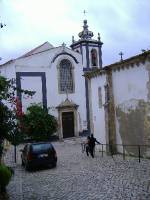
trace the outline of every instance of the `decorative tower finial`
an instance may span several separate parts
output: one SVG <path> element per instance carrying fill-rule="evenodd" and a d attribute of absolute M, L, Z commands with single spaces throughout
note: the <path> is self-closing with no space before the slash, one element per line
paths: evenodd
<path fill-rule="evenodd" d="M 122 51 L 118 54 L 121 56 L 120 62 L 121 61 L 123 61 L 123 55 L 124 55 Z"/>
<path fill-rule="evenodd" d="M 82 39 L 91 39 L 93 36 L 94 35 L 93 32 L 88 30 L 87 20 L 86 19 L 82 22 L 84 23 L 83 27 L 83 31 L 78 34 L 78 36 Z"/>
<path fill-rule="evenodd" d="M 100 37 L 100 33 L 98 33 L 98 40 L 99 42 L 101 38 Z"/>
<path fill-rule="evenodd" d="M 74 37 L 73 35 L 72 37 L 72 43 L 74 43 L 75 42 Z"/>

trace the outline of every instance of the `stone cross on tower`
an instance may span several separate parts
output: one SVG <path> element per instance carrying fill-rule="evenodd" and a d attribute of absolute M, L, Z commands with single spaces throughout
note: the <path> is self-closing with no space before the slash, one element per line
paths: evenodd
<path fill-rule="evenodd" d="M 123 61 L 123 54 L 124 56 L 123 52 L 120 52 L 119 55 L 121 56 L 121 60 L 119 61 Z"/>
<path fill-rule="evenodd" d="M 66 46 L 67 45 L 63 42 L 62 44 L 63 50 L 64 51 Z"/>
<path fill-rule="evenodd" d="M 86 15 L 87 11 L 85 9 L 83 12 L 84 16 L 85 19 Z"/>

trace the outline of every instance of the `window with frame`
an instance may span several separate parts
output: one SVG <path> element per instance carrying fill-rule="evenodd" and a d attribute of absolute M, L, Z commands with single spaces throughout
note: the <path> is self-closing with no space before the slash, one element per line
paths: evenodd
<path fill-rule="evenodd" d="M 73 79 L 73 69 L 72 65 L 70 61 L 66 59 L 64 59 L 60 62 L 59 71 L 59 89 L 61 93 L 73 93 L 74 86 Z"/>
<path fill-rule="evenodd" d="M 99 108 L 102 108 L 102 94 L 101 87 L 98 87 L 98 102 Z"/>

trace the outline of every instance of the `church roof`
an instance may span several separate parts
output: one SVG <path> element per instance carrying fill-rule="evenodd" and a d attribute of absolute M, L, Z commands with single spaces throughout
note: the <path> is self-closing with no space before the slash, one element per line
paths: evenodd
<path fill-rule="evenodd" d="M 15 60 L 13 59 L 10 60 L 0 65 L 0 67 L 1 67 L 7 64 L 10 64 Z"/>
<path fill-rule="evenodd" d="M 12 59 L 0 65 L 1 68 L 3 66 L 11 63 L 18 59 L 24 58 L 35 54 L 41 53 L 45 51 L 47 51 L 51 49 L 56 48 L 48 42 L 44 42 L 44 43 L 38 46 L 30 51 L 19 57 L 14 59 Z"/>
<path fill-rule="evenodd" d="M 0 67 L 2 67 L 8 64 L 10 64 L 19 59 L 26 58 L 26 57 L 42 53 L 50 50 L 57 49 L 62 49 L 62 50 L 61 54 L 58 50 L 58 54 L 54 57 L 58 57 L 56 56 L 63 54 L 69 55 L 74 59 L 77 64 L 78 62 L 74 56 L 72 56 L 69 52 L 68 54 L 66 50 L 73 51 L 70 48 L 66 47 L 67 46 L 63 43 L 61 46 L 55 47 L 48 42 L 46 42 L 42 44 L 37 47 L 26 53 L 21 56 L 17 57 L 19 58 L 12 59 L 0 65 Z M 72 53 L 78 53 L 76 52 L 72 51 L 74 52 Z"/>
<path fill-rule="evenodd" d="M 37 47 L 28 52 L 20 57 L 18 58 L 22 58 L 36 54 L 50 49 L 55 47 L 52 46 L 54 45 L 52 45 L 48 42 L 43 43 L 42 45 L 40 45 Z"/>
<path fill-rule="evenodd" d="M 149 59 L 150 61 L 150 50 L 148 50 L 141 54 L 139 54 L 135 56 L 129 58 L 125 60 L 120 60 L 122 61 L 118 62 L 105 66 L 101 69 L 96 69 L 94 68 L 93 70 L 86 72 L 85 72 L 84 76 L 88 78 L 92 78 L 96 76 L 102 75 L 103 74 L 108 72 L 106 71 L 113 70 L 120 70 L 122 68 L 128 67 L 127 68 L 130 66 L 133 66 L 134 64 L 139 65 L 139 63 L 144 63 L 146 59 Z"/>

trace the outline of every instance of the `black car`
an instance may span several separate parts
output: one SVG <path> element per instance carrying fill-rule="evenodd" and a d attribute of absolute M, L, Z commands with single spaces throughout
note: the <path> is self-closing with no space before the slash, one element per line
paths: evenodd
<path fill-rule="evenodd" d="M 57 155 L 55 150 L 52 144 L 48 142 L 38 142 L 34 143 L 30 143 L 25 145 L 24 147 L 25 148 L 21 150 L 22 154 L 21 153 L 22 166 L 25 166 L 25 169 L 28 170 L 36 168 L 42 166 L 56 167 L 57 163 Z"/>

